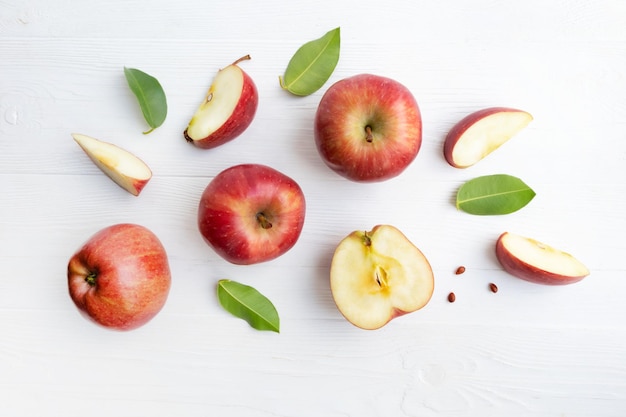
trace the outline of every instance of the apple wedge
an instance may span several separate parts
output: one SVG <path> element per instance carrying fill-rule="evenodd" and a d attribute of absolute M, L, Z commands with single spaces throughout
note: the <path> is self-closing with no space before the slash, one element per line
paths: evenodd
<path fill-rule="evenodd" d="M 248 128 L 254 118 L 258 104 L 258 91 L 251 77 L 238 66 L 241 61 L 251 59 L 248 54 L 228 66 L 218 71 L 209 89 L 205 98 L 194 114 L 184 132 L 184 136 L 187 141 L 200 148 L 205 149 L 214 148 L 236 138 Z"/>
<path fill-rule="evenodd" d="M 444 157 L 450 165 L 457 168 L 466 168 L 473 165 L 491 153 L 527 126 L 533 119 L 532 115 L 525 111 L 506 107 L 492 107 L 477 111 L 468 115 L 458 122 L 449 132 L 444 142 Z"/>
<path fill-rule="evenodd" d="M 588 268 L 570 254 L 533 239 L 508 232 L 499 235 L 496 245 L 496 257 L 506 271 L 519 278 L 535 283 L 549 285 L 563 285 L 575 283 L 590 275 Z"/>
<path fill-rule="evenodd" d="M 421 251 L 396 227 L 388 225 L 378 225 L 368 232 L 354 231 L 341 241 L 334 252 L 330 272 L 330 283 L 332 295 L 339 310 L 348 321 L 357 327 L 368 330 L 378 329 L 397 317 L 420 309 L 428 303 L 434 291 L 434 278 L 431 266 Z"/>
<path fill-rule="evenodd" d="M 133 154 L 111 143 L 105 142 L 86 135 L 73 133 L 73 138 L 94 163 L 108 176 L 121 187 L 137 197 L 153 175 L 150 168 L 140 159 Z"/>

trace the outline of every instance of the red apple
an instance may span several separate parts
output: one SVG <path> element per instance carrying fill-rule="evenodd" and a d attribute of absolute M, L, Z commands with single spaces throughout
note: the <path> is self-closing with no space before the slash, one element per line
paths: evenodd
<path fill-rule="evenodd" d="M 434 278 L 431 266 L 421 251 L 398 229 L 389 225 L 378 225 L 370 231 L 354 231 L 342 240 L 335 250 L 331 264 L 330 277 L 331 291 L 336 305 L 345 318 L 357 327 L 368 330 L 378 329 L 397 317 L 419 310 L 427 304 L 431 298 L 434 290 Z"/>
<path fill-rule="evenodd" d="M 294 180 L 280 172 L 267 166 L 256 164 L 243 164 L 228 168 L 217 175 L 206 187 L 201 197 L 198 212 L 198 226 L 203 238 L 218 254 L 231 263 L 245 265 L 268 261 L 285 253 L 295 244 L 301 233 L 305 217 L 305 199 L 302 190 Z"/>
<path fill-rule="evenodd" d="M 72 134 L 74 139 L 92 161 L 110 178 L 121 187 L 132 194 L 136 196 L 141 192 L 152 176 L 150 168 L 140 159 L 133 154 L 111 143 L 105 142 L 86 135 L 78 134 Z"/>
<path fill-rule="evenodd" d="M 315 118 L 314 131 L 317 148 L 324 162 L 332 169 L 341 175 L 353 181 L 370 182 L 386 180 L 401 174 L 416 157 L 420 148 L 422 139 L 422 124 L 420 111 L 417 102 L 409 90 L 403 85 L 391 79 L 371 74 L 361 74 L 338 81 L 327 90 L 319 103 Z"/>
<path fill-rule="evenodd" d="M 238 66 L 241 61 L 250 59 L 250 55 L 246 55 L 225 68 L 219 70 L 212 83 L 205 98 L 196 111 L 184 132 L 185 139 L 200 148 L 207 149 L 214 148 L 236 138 L 248 128 L 254 118 L 258 104 L 258 94 L 257 89 L 251 77 Z"/>
<path fill-rule="evenodd" d="M 519 278 L 536 283 L 550 285 L 562 285 L 576 283 L 590 274 L 589 270 L 579 261 L 570 254 L 533 239 L 508 232 L 499 235 L 496 245 L 496 257 L 506 271 Z"/>
<path fill-rule="evenodd" d="M 458 122 L 449 132 L 444 142 L 444 156 L 450 165 L 457 168 L 466 168 L 473 165 L 494 151 L 528 125 L 533 119 L 532 115 L 522 110 L 504 107 L 491 107 L 471 113 Z"/>
<path fill-rule="evenodd" d="M 149 230 L 143 226 L 132 224 L 117 224 L 101 230 L 92 236 L 71 258 L 68 265 L 68 283 L 70 297 L 83 315 L 95 322 L 107 328 L 119 330 L 131 330 L 146 324 L 161 310 L 167 299 L 170 287 L 171 277 L 167 255 L 159 239 Z"/>

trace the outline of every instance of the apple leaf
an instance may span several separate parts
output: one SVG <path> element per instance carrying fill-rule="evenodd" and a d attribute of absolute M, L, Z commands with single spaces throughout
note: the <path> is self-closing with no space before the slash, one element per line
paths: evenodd
<path fill-rule="evenodd" d="M 167 113 L 167 100 L 163 88 L 157 79 L 148 74 L 137 69 L 124 67 L 124 73 L 131 91 L 134 93 L 138 100 L 143 114 L 146 121 L 151 128 L 143 133 L 148 134 L 161 125 L 165 120 Z"/>
<path fill-rule="evenodd" d="M 291 59 L 283 76 L 279 78 L 280 84 L 282 88 L 297 96 L 306 96 L 311 94 L 321 88 L 330 77 L 338 62 L 340 50 L 340 28 L 338 27 L 330 31 L 320 38 L 306 43 L 299 48 Z"/>
<path fill-rule="evenodd" d="M 223 279 L 218 282 L 217 291 L 219 301 L 223 308 L 235 316 L 248 322 L 250 326 L 258 330 L 269 330 L 279 333 L 279 316 L 272 302 L 254 288 L 231 280 Z"/>
<path fill-rule="evenodd" d="M 517 211 L 526 205 L 533 199 L 536 194 L 531 188 L 520 179 L 516 177 L 504 174 L 497 174 L 478 177 L 468 181 L 458 189 L 456 203 L 457 208 L 471 214 L 480 215 L 495 215 L 508 214 Z"/>

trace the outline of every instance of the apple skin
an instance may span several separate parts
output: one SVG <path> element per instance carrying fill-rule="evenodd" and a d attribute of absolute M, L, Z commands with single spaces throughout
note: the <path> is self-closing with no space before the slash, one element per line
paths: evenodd
<path fill-rule="evenodd" d="M 196 123 L 196 119 L 203 117 L 211 117 L 208 111 L 204 113 L 213 97 L 213 94 L 222 94 L 222 91 L 216 91 L 215 81 L 210 87 L 205 99 L 201 104 L 194 114 L 183 134 L 186 140 L 195 146 L 202 149 L 212 149 L 228 142 L 239 136 L 247 129 L 254 119 L 258 105 L 258 91 L 254 82 L 250 76 L 237 65 L 240 61 L 250 59 L 250 55 L 246 55 L 227 67 L 218 71 L 230 70 L 234 70 L 239 73 L 243 80 L 240 92 L 233 92 L 240 94 L 239 99 L 233 111 L 224 123 L 214 131 L 207 135 L 202 137 L 196 137 L 192 134 L 191 129 L 192 124 Z"/>
<path fill-rule="evenodd" d="M 123 331 L 133 330 L 148 323 L 163 307 L 167 299 L 171 284 L 171 275 L 167 255 L 163 246 L 157 237 L 149 229 L 135 224 L 123 223 L 107 227 L 97 232 L 71 257 L 68 266 L 68 286 L 71 299 L 82 314 L 92 321 L 106 328 Z"/>
<path fill-rule="evenodd" d="M 336 82 L 325 93 L 320 102 L 315 116 L 314 127 L 315 142 L 320 155 L 327 166 L 344 177 L 357 182 L 374 182 L 387 180 L 401 174 L 417 156 L 422 143 L 422 123 L 420 110 L 414 97 L 406 87 L 395 80 L 371 74 L 359 74 Z M 371 128 L 371 135 L 365 130 Z"/>
<path fill-rule="evenodd" d="M 337 246 L 332 259 L 330 271 L 330 280 L 331 292 L 336 305 L 344 318 L 355 326 L 365 330 L 377 330 L 396 318 L 419 310 L 428 304 L 434 291 L 434 275 L 429 262 L 422 252 L 396 227 L 389 225 L 377 225 L 370 231 L 354 231 L 344 238 Z"/>
<path fill-rule="evenodd" d="M 283 254 L 293 247 L 299 238 L 304 224 L 306 208 L 305 198 L 301 188 L 293 179 L 270 167 L 259 164 L 241 164 L 226 169 L 217 175 L 206 187 L 201 197 L 198 210 L 198 227 L 206 243 L 210 246 L 222 257 L 233 264 L 246 265 L 269 261 Z"/>
<path fill-rule="evenodd" d="M 504 269 L 510 274 L 518 278 L 534 283 L 546 285 L 566 285 L 575 283 L 580 281 L 590 274 L 588 269 L 570 254 L 557 249 L 533 239 L 521 236 L 508 232 L 504 232 L 498 238 L 496 244 L 496 257 Z M 566 270 L 565 268 L 560 272 L 532 264 L 529 260 L 524 260 L 511 249 L 511 242 L 514 240 L 521 241 L 526 245 L 532 248 L 535 253 L 533 259 L 537 259 L 537 256 L 548 256 L 559 261 L 561 265 L 567 265 Z"/>
<path fill-rule="evenodd" d="M 448 133 L 444 141 L 443 153 L 445 158 L 449 165 L 456 168 L 467 168 L 473 165 L 494 151 L 525 127 L 534 119 L 528 112 L 518 109 L 507 107 L 489 107 L 469 114 L 456 123 Z M 455 156 L 455 149 L 465 133 L 473 126 L 489 117 L 496 115 L 504 115 L 508 117 L 509 121 L 514 121 L 504 127 L 504 131 L 492 129 L 479 137 L 480 143 L 476 143 L 474 152 L 481 151 L 477 154 L 472 156 L 470 162 L 461 163 Z M 478 140 L 475 137 L 473 141 Z"/>

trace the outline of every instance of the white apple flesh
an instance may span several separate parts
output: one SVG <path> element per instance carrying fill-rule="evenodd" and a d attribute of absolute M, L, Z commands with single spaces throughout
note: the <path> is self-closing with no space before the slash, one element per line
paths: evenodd
<path fill-rule="evenodd" d="M 170 290 L 171 276 L 167 255 L 163 246 L 154 233 L 142 226 L 134 224 L 118 224 L 102 229 L 93 235 L 70 259 L 67 271 L 69 294 L 75 305 L 85 317 L 106 328 L 125 331 L 135 329 L 146 324 L 155 317 L 165 304 Z"/>
<path fill-rule="evenodd" d="M 419 310 L 427 304 L 431 298 L 434 290 L 434 278 L 431 266 L 422 252 L 398 229 L 389 225 L 378 225 L 368 232 L 355 231 L 342 240 L 335 250 L 331 264 L 330 275 L 331 292 L 338 309 L 347 320 L 357 327 L 368 330 L 378 329 L 397 317 Z"/>
<path fill-rule="evenodd" d="M 496 257 L 505 270 L 516 277 L 535 283 L 549 285 L 565 285 L 577 282 L 591 274 L 585 265 L 568 253 L 533 239 L 508 232 L 499 235 L 496 245 Z"/>
<path fill-rule="evenodd" d="M 111 143 L 105 142 L 89 136 L 77 133 L 72 134 L 73 138 L 94 163 L 110 178 L 121 187 L 135 196 L 139 195 L 152 176 L 150 168 L 140 159 L 130 152 Z"/>
<path fill-rule="evenodd" d="M 247 265 L 271 260 L 285 253 L 295 245 L 303 228 L 306 207 L 304 195 L 296 181 L 275 169 L 259 164 L 242 164 L 228 168 L 217 175 L 206 187 L 201 197 L 198 210 L 198 226 L 201 234 L 208 245 L 229 262 L 240 265 Z"/>
<path fill-rule="evenodd" d="M 494 151 L 526 127 L 533 119 L 532 115 L 525 111 L 506 107 L 491 107 L 474 112 L 461 119 L 449 132 L 444 142 L 444 156 L 450 165 L 457 168 L 467 168 L 481 160 Z"/>
<path fill-rule="evenodd" d="M 395 80 L 371 74 L 361 74 L 338 81 L 327 90 L 319 103 L 314 122 L 314 132 L 317 149 L 326 165 L 339 174 L 353 181 L 364 182 L 383 181 L 397 176 L 405 170 L 418 154 L 422 139 L 422 126 L 420 110 L 414 97 L 406 87 Z"/>
<path fill-rule="evenodd" d="M 208 149 L 214 148 L 234 139 L 243 133 L 249 126 L 253 120 L 258 106 L 258 91 L 251 77 L 236 64 L 251 57 L 247 55 L 241 58 L 230 65 L 218 71 L 211 85 L 205 98 L 196 111 L 184 132 L 186 140 L 199 148 Z"/>

